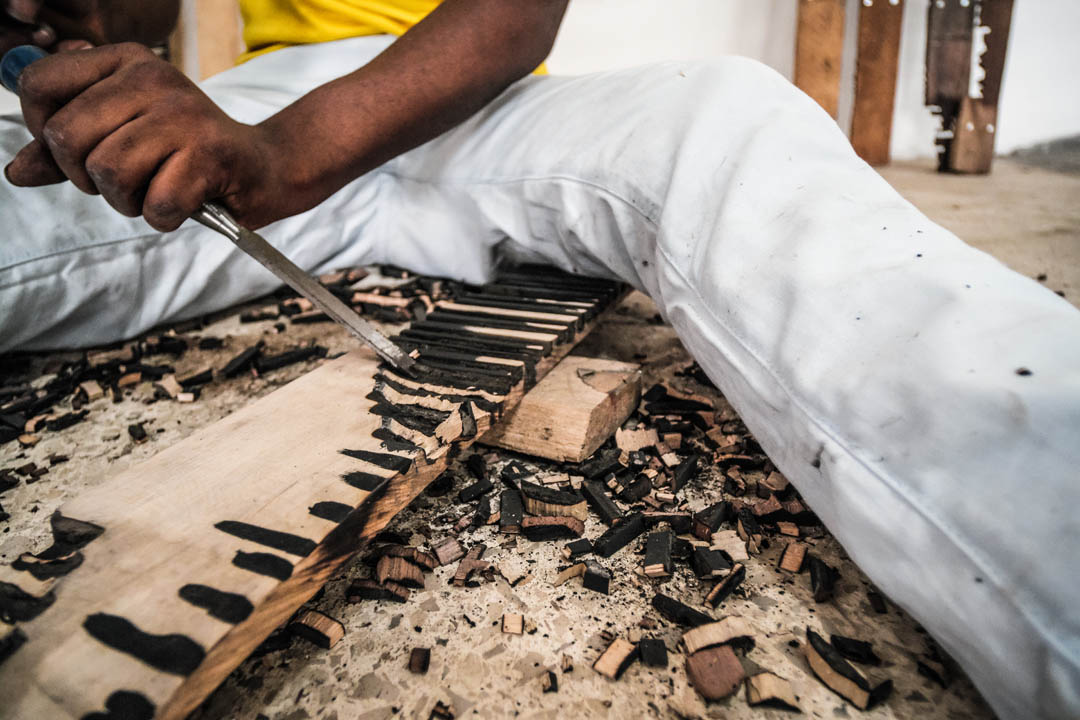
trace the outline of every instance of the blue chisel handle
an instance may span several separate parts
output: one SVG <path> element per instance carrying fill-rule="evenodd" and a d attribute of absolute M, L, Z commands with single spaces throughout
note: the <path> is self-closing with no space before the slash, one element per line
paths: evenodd
<path fill-rule="evenodd" d="M 0 83 L 11 92 L 18 93 L 18 84 L 19 78 L 26 67 L 39 60 L 48 56 L 47 52 L 41 48 L 33 45 L 22 45 L 11 49 L 5 53 L 0 61 Z"/>

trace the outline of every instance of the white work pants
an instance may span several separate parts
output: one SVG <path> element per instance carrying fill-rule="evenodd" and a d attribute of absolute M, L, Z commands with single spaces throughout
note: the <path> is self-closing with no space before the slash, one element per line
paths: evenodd
<path fill-rule="evenodd" d="M 1003 719 L 1080 717 L 1080 314 L 1065 301 L 930 222 L 857 157 L 833 120 L 774 71 L 744 58 L 704 63 L 671 63 L 580 77 L 529 77 L 463 125 L 350 184 L 316 209 L 265 228 L 265 236 L 307 270 L 320 271 L 362 263 L 393 263 L 424 273 L 477 281 L 487 279 L 503 243 L 575 272 L 620 278 L 648 293 L 775 462 L 873 581 L 922 623 L 963 666 Z M 0 182 L 0 350 L 90 345 L 132 336 L 158 323 L 195 316 L 271 291 L 278 281 L 226 240 L 193 223 L 165 236 L 68 186 L 20 190 Z M 361 66 L 392 40 L 377 36 L 281 50 L 211 78 L 202 87 L 240 121 L 258 122 L 312 88 Z M 0 152 L 6 161 L 28 138 L 17 117 L 0 120 Z"/>

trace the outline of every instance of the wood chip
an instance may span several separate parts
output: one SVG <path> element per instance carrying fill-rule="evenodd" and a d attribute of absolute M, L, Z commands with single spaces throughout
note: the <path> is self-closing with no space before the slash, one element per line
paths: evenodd
<path fill-rule="evenodd" d="M 608 594 L 610 586 L 611 576 L 610 571 L 603 567 L 593 560 L 586 560 L 585 565 L 585 571 L 583 575 L 583 588 L 604 594 Z"/>
<path fill-rule="evenodd" d="M 717 645 L 728 644 L 738 647 L 747 649 L 753 645 L 752 632 L 749 625 L 743 618 L 736 616 L 730 616 L 718 621 L 697 626 L 683 634 L 682 641 L 688 653 L 692 654 L 704 649 Z"/>
<path fill-rule="evenodd" d="M 103 397 L 104 397 L 104 391 L 99 383 L 94 380 L 88 380 L 80 383 L 79 387 L 85 395 L 88 402 L 92 402 Z"/>
<path fill-rule="evenodd" d="M 670 577 L 673 571 L 672 549 L 673 535 L 669 529 L 650 533 L 646 541 L 646 550 L 643 563 L 643 571 L 649 578 L 665 578 Z"/>
<path fill-rule="evenodd" d="M 746 676 L 741 663 L 730 646 L 721 645 L 700 651 L 688 656 L 686 662 L 686 672 L 691 685 L 707 700 L 720 700 L 729 696 L 737 690 Z"/>
<path fill-rule="evenodd" d="M 504 614 L 502 620 L 502 633 L 522 635 L 524 626 L 524 617 L 520 614 Z"/>
<path fill-rule="evenodd" d="M 301 613 L 289 624 L 288 628 L 291 633 L 304 638 L 324 649 L 330 649 L 344 636 L 345 632 L 344 626 L 338 621 L 320 612 L 313 610 L 306 610 Z"/>
<path fill-rule="evenodd" d="M 541 682 L 542 692 L 546 693 L 551 692 L 558 692 L 558 681 L 557 677 L 553 671 L 548 670 L 542 675 Z"/>
<path fill-rule="evenodd" d="M 611 556 L 641 535 L 646 530 L 642 513 L 635 513 L 626 517 L 603 533 L 593 544 L 593 550 L 596 555 L 606 558 Z"/>
<path fill-rule="evenodd" d="M 345 592 L 346 600 L 351 603 L 359 602 L 363 600 L 389 600 L 395 602 L 403 603 L 408 600 L 410 593 L 409 589 L 394 583 L 389 583 L 382 585 L 373 580 L 357 580 L 348 586 Z"/>
<path fill-rule="evenodd" d="M 807 628 L 807 642 L 804 649 L 809 664 L 813 672 L 825 685 L 860 709 L 865 710 L 871 705 L 872 696 L 875 700 L 884 684 L 872 690 L 869 681 L 857 670 L 841 656 L 839 652 L 814 631 Z"/>
<path fill-rule="evenodd" d="M 584 523 L 588 515 L 588 509 L 585 498 L 576 493 L 554 489 L 525 481 L 521 481 L 520 485 L 525 511 L 533 515 L 542 516 L 563 516 L 575 518 Z"/>
<path fill-rule="evenodd" d="M 576 517 L 559 517 L 547 516 L 545 517 L 527 517 L 522 520 L 521 529 L 521 534 L 531 541 L 545 541 L 580 537 L 584 531 L 584 522 Z"/>
<path fill-rule="evenodd" d="M 440 565 L 444 566 L 454 562 L 462 558 L 466 553 L 456 538 L 451 537 L 444 540 L 433 548 L 434 551 Z"/>
<path fill-rule="evenodd" d="M 613 680 L 617 680 L 621 675 L 637 657 L 637 646 L 622 638 L 616 638 L 593 664 L 592 668 L 600 674 Z"/>
<path fill-rule="evenodd" d="M 558 573 L 552 584 L 556 587 L 561 586 L 573 578 L 583 576 L 586 568 L 585 563 L 581 562 L 566 568 Z"/>
<path fill-rule="evenodd" d="M 572 657 L 566 654 L 563 654 L 560 663 L 561 670 L 564 674 L 573 670 L 573 661 Z"/>
<path fill-rule="evenodd" d="M 161 379 L 154 383 L 154 388 L 162 393 L 166 396 L 172 399 L 176 399 L 179 394 L 183 392 L 183 388 L 176 378 L 174 374 L 166 374 Z"/>
<path fill-rule="evenodd" d="M 792 537 L 799 537 L 799 531 L 798 527 L 795 523 L 786 521 L 780 521 L 776 523 L 780 534 Z"/>
<path fill-rule="evenodd" d="M 833 597 L 838 572 L 815 556 L 811 556 L 809 562 L 810 578 L 813 595 L 816 602 L 825 602 Z"/>
<path fill-rule="evenodd" d="M 619 430 L 615 432 L 616 445 L 622 450 L 628 453 L 652 446 L 659 442 L 659 438 L 656 430 L 651 428 L 638 430 Z"/>
<path fill-rule="evenodd" d="M 390 581 L 404 586 L 418 589 L 424 587 L 424 580 L 422 570 L 404 557 L 385 555 L 379 559 L 376 569 L 376 578 L 381 585 Z"/>
<path fill-rule="evenodd" d="M 34 434 L 25 433 L 17 437 L 19 444 L 23 447 L 33 447 L 40 441 L 40 437 Z"/>
<path fill-rule="evenodd" d="M 714 608 L 724 601 L 745 579 L 746 571 L 745 566 L 740 563 L 736 563 L 725 577 L 719 581 L 714 586 L 706 596 L 705 603 Z"/>
<path fill-rule="evenodd" d="M 116 384 L 120 389 L 138 384 L 142 379 L 142 372 L 131 372 L 133 373 L 128 373 L 120 377 Z"/>
<path fill-rule="evenodd" d="M 746 698 L 747 704 L 752 706 L 762 704 L 780 707 L 797 711 L 802 711 L 789 681 L 770 672 L 762 672 L 747 678 L 746 683 Z"/>
<path fill-rule="evenodd" d="M 806 544 L 798 542 L 791 542 L 785 548 L 778 562 L 778 567 L 782 570 L 792 573 L 797 573 L 801 572 L 808 548 Z"/>
<path fill-rule="evenodd" d="M 732 561 L 737 563 L 749 560 L 749 554 L 748 554 L 745 541 L 741 539 L 736 531 L 727 530 L 729 531 L 721 531 L 713 534 L 710 547 L 725 552 Z"/>
<path fill-rule="evenodd" d="M 779 472 L 773 470 L 760 484 L 773 493 L 779 494 L 788 488 L 789 484 L 788 480 Z"/>
<path fill-rule="evenodd" d="M 638 643 L 639 653 L 644 665 L 651 667 L 666 668 L 668 664 L 667 649 L 663 640 L 658 638 L 645 638 Z"/>
<path fill-rule="evenodd" d="M 430 648 L 416 647 L 411 650 L 408 668 L 411 673 L 418 674 L 425 674 L 429 670 L 431 653 Z"/>

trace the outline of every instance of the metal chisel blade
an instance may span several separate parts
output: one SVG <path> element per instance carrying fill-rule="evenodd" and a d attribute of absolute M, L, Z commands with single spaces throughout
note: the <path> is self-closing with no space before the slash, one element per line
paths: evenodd
<path fill-rule="evenodd" d="M 400 348 L 383 335 L 376 327 L 364 319 L 316 280 L 296 265 L 259 235 L 241 227 L 235 244 L 321 310 L 352 333 L 356 337 L 371 346 L 381 358 L 403 372 L 410 374 L 415 361 Z"/>

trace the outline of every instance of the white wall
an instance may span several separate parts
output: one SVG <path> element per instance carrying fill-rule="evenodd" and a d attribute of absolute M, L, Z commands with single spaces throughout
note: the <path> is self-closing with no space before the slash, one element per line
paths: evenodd
<path fill-rule="evenodd" d="M 797 0 L 573 0 L 547 66 L 554 73 L 578 73 L 625 67 L 663 59 L 705 59 L 730 54 L 746 55 L 763 61 L 790 78 L 793 71 Z M 1075 37 L 1080 28 L 1080 0 L 1016 0 L 999 113 L 997 148 L 1000 153 L 1047 140 L 1080 134 L 1080 84 L 1070 70 L 1080 66 L 1080 44 Z M 928 0 L 906 0 L 892 145 L 894 158 L 933 157 L 936 120 L 923 106 L 924 62 Z M 856 20 L 859 0 L 848 0 L 847 43 L 840 100 L 840 126 L 849 128 L 852 103 Z"/>
<path fill-rule="evenodd" d="M 664 59 L 706 59 L 727 54 L 747 55 L 763 61 L 790 78 L 793 72 L 797 0 L 573 0 L 548 64 L 552 73 L 579 73 L 631 66 Z M 1080 84 L 1072 70 L 1080 66 L 1080 42 L 1074 37 L 1080 29 L 1080 0 L 1016 0 L 999 114 L 997 149 L 1002 153 L 1047 140 L 1080 134 Z M 923 68 L 928 0 L 906 0 L 906 4 L 892 141 L 893 156 L 897 159 L 933 156 L 935 120 L 923 106 Z M 840 94 L 841 127 L 849 128 L 852 101 L 857 0 L 848 0 L 847 44 L 844 62 L 845 83 Z M 17 112 L 17 98 L 0 88 L 0 113 Z"/>

